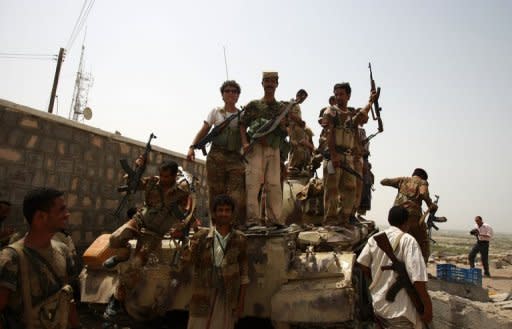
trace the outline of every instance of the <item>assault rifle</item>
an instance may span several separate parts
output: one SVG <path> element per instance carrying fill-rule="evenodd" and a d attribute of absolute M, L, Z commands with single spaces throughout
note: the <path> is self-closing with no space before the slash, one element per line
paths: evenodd
<path fill-rule="evenodd" d="M 373 236 L 379 248 L 383 250 L 385 254 L 389 257 L 392 263 L 391 265 L 381 267 L 382 270 L 394 270 L 397 274 L 397 278 L 396 280 L 389 289 L 386 294 L 386 300 L 390 302 L 394 302 L 396 296 L 403 287 L 411 300 L 415 308 L 420 315 L 423 315 L 424 311 L 424 305 L 418 293 L 410 279 L 404 262 L 399 261 L 393 251 L 393 249 L 385 232 Z M 429 327 L 425 324 L 427 328 Z"/>
<path fill-rule="evenodd" d="M 433 227 L 436 231 L 440 229 L 439 228 L 435 223 L 442 223 L 447 221 L 447 217 L 439 217 L 435 216 L 437 211 L 437 209 L 433 211 L 428 210 L 420 219 L 420 224 L 424 222 L 425 218 L 428 214 L 427 222 L 426 222 L 429 240 L 433 242 L 433 243 L 437 243 L 436 242 L 435 240 L 431 238 L 432 234 L 432 229 Z M 435 200 L 432 202 L 437 205 L 439 199 L 439 195 L 435 195 Z"/>
<path fill-rule="evenodd" d="M 273 118 L 264 124 L 254 133 L 247 149 L 243 152 L 242 156 L 242 160 L 247 163 L 245 156 L 251 151 L 255 144 L 255 143 L 259 142 L 262 138 L 266 136 L 275 130 L 280 123 L 282 119 L 286 116 L 292 107 L 299 103 L 295 99 L 291 99 L 287 105 L 284 110 L 283 110 L 277 115 Z"/>
<path fill-rule="evenodd" d="M 369 61 L 368 69 L 369 67 L 371 86 L 371 92 L 375 91 L 377 95 L 376 99 L 371 110 L 373 120 L 377 120 L 378 122 L 378 132 L 369 136 L 367 139 L 368 141 L 379 133 L 383 132 L 383 123 L 381 118 L 380 113 L 383 109 L 379 106 L 379 102 L 378 102 L 380 95 L 381 88 L 380 87 L 376 88 L 376 84 L 374 79 L 373 78 L 371 64 Z"/>
<path fill-rule="evenodd" d="M 114 213 L 115 216 L 121 219 L 121 212 L 127 203 L 129 199 L 132 194 L 136 193 L 142 177 L 146 168 L 148 156 L 152 149 L 151 146 L 151 142 L 153 138 L 157 138 L 152 132 L 145 147 L 144 153 L 142 154 L 143 162 L 140 166 L 138 166 L 134 169 L 131 168 L 126 159 L 121 159 L 120 162 L 121 166 L 127 175 L 127 184 L 118 187 L 117 190 L 119 192 L 126 192 L 123 198 L 120 202 Z"/>
<path fill-rule="evenodd" d="M 205 136 L 195 144 L 191 145 L 196 149 L 201 149 L 203 155 L 206 156 L 207 154 L 206 149 L 206 145 L 212 142 L 214 138 L 221 134 L 222 132 L 229 124 L 233 119 L 238 117 L 239 118 L 242 113 L 245 109 L 243 107 L 236 115 L 232 115 L 227 118 L 221 123 L 217 125 Z"/>

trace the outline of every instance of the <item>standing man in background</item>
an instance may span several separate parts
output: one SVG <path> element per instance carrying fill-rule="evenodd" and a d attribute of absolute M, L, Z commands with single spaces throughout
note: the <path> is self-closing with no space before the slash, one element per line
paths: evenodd
<path fill-rule="evenodd" d="M 484 269 L 484 274 L 486 277 L 490 277 L 488 258 L 489 243 L 493 236 L 494 235 L 493 230 L 489 224 L 484 223 L 481 216 L 476 216 L 475 221 L 476 225 L 474 229 L 470 231 L 470 234 L 475 236 L 477 238 L 477 242 L 473 247 L 468 257 L 471 268 L 474 268 L 476 254 L 480 253 L 482 262 Z"/>

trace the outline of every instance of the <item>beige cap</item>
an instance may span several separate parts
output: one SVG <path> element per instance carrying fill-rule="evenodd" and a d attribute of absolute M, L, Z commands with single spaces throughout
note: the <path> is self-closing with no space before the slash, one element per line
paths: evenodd
<path fill-rule="evenodd" d="M 265 71 L 262 73 L 262 77 L 263 79 L 268 78 L 278 78 L 278 72 L 274 71 Z"/>

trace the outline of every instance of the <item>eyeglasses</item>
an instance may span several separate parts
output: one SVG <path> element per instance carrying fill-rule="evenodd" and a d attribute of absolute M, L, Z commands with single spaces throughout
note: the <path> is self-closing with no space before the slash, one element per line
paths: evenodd
<path fill-rule="evenodd" d="M 237 94 L 239 93 L 237 89 L 224 89 L 224 91 L 222 92 L 227 93 L 232 93 Z"/>

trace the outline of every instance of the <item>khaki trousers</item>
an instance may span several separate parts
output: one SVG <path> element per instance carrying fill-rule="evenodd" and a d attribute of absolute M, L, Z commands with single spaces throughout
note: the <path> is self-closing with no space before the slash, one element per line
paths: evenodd
<path fill-rule="evenodd" d="M 262 218 L 260 211 L 260 204 L 258 197 L 262 186 L 265 192 L 260 195 L 267 197 L 264 201 L 265 207 L 265 214 L 269 222 L 284 224 L 280 222 L 282 203 L 282 189 L 280 173 L 280 157 L 279 148 L 273 148 L 269 146 L 264 146 L 258 143 L 253 148 L 246 156 L 248 163 L 245 171 L 247 198 L 247 223 L 259 222 Z"/>
<path fill-rule="evenodd" d="M 329 173 L 328 168 L 328 161 L 324 160 L 323 165 L 324 189 L 324 224 L 329 225 L 340 225 L 347 224 L 350 216 L 355 206 L 356 190 L 356 182 L 357 178 L 353 175 L 340 168 L 334 168 L 334 173 Z M 345 166 L 347 166 L 353 169 L 353 160 L 351 155 L 342 155 L 341 160 Z"/>

